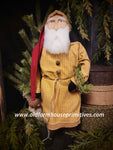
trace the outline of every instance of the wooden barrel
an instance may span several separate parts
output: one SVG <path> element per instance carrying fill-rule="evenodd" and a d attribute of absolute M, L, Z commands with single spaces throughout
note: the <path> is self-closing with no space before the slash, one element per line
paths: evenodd
<path fill-rule="evenodd" d="M 87 94 L 86 93 L 83 97 L 83 102 L 84 104 L 97 105 L 113 105 L 113 85 L 109 85 L 107 86 L 93 86 L 91 92 Z"/>
<path fill-rule="evenodd" d="M 108 128 L 110 128 L 108 129 L 113 128 L 113 105 L 109 105 L 105 106 L 104 104 L 104 106 L 100 105 L 101 106 L 97 105 L 82 105 L 81 110 L 82 113 L 85 114 L 85 115 L 81 117 L 81 129 L 87 131 L 91 131 L 97 129 Z M 91 117 L 87 117 L 87 114 L 91 114 L 92 115 Z"/>
<path fill-rule="evenodd" d="M 81 112 L 85 114 L 102 113 L 104 114 L 104 117 L 87 117 L 87 114 L 86 116 L 81 118 L 81 129 L 84 130 L 89 131 L 94 130 L 98 128 L 105 128 L 103 127 L 109 128 L 113 127 L 113 66 L 100 66 L 96 65 L 98 66 L 93 66 L 91 67 L 90 78 L 89 77 L 90 82 L 94 85 L 91 90 L 90 93 L 82 95 L 83 96 L 82 99 L 83 104 L 81 108 Z"/>
<path fill-rule="evenodd" d="M 97 65 L 92 65 L 91 68 L 89 79 L 90 82 L 94 85 L 113 85 L 113 66 L 109 66 Z"/>

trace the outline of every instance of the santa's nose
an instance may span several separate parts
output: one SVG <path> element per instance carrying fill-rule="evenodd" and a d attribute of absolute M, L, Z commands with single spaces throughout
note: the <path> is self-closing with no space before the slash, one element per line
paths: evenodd
<path fill-rule="evenodd" d="M 55 24 L 54 29 L 57 30 L 58 30 L 58 24 Z"/>

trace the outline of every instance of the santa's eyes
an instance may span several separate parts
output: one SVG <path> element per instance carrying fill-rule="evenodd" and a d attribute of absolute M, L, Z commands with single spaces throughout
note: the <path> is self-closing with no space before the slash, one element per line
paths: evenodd
<path fill-rule="evenodd" d="M 46 23 L 55 23 L 57 21 L 53 20 L 50 20 Z"/>
<path fill-rule="evenodd" d="M 54 20 L 50 20 L 50 23 L 54 23 L 56 21 Z"/>
<path fill-rule="evenodd" d="M 58 19 L 58 22 L 66 22 L 66 21 L 62 19 Z"/>
<path fill-rule="evenodd" d="M 59 20 L 49 20 L 48 23 L 52 23 L 59 22 L 57 23 L 62 22 L 60 23 L 65 22 L 66 22 L 66 21 L 62 19 L 57 19 Z"/>

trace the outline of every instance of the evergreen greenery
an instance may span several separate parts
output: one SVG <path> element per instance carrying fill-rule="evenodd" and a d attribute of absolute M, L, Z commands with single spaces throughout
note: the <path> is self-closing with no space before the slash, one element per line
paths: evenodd
<path fill-rule="evenodd" d="M 112 52 L 113 46 L 111 39 L 111 36 L 113 32 L 113 19 L 112 15 L 113 15 L 111 10 L 110 8 L 110 4 L 105 0 L 101 2 L 99 6 L 98 13 L 97 11 L 98 15 L 96 16 L 97 24 L 97 35 L 98 49 L 96 53 L 94 54 L 93 61 L 96 62 L 102 59 L 103 56 L 105 61 L 108 64 L 110 64 L 111 55 L 113 54 Z"/>
<path fill-rule="evenodd" d="M 40 129 L 44 124 L 35 117 L 30 117 L 30 113 L 31 114 L 28 110 L 29 109 L 23 109 L 18 113 L 22 115 L 18 117 L 16 117 L 16 113 L 9 116 L 8 117 L 5 122 L 1 124 L 0 129 L 0 149 L 3 150 L 44 150 L 44 144 L 41 139 L 40 136 Z"/>
<path fill-rule="evenodd" d="M 113 148 L 113 128 L 104 128 L 102 129 L 97 129 L 93 131 L 89 132 L 91 131 L 85 132 L 87 131 L 78 131 L 67 133 L 68 134 L 72 136 L 74 140 L 74 144 L 70 146 L 70 149 L 73 150 L 112 150 Z"/>
<path fill-rule="evenodd" d="M 110 64 L 113 53 L 112 51 L 113 47 L 112 41 L 111 40 L 111 36 L 113 32 L 113 14 L 110 7 L 113 9 L 113 5 L 106 0 L 101 0 L 103 1 L 99 1 L 97 6 L 96 9 L 98 10 L 96 16 L 96 20 L 95 24 L 97 25 L 96 30 L 97 28 L 97 34 L 95 33 L 97 44 L 98 42 L 98 46 L 96 51 L 97 52 L 93 54 L 93 62 L 95 63 L 100 62 L 101 64 L 103 59 L 105 63 L 106 64 Z M 90 34 L 90 24 L 91 18 L 95 17 L 95 11 L 94 9 L 92 0 L 57 0 L 58 3 L 61 10 L 66 13 L 68 17 L 72 24 L 73 29 L 76 31 L 78 30 L 83 40 L 84 39 L 85 39 L 89 41 L 90 39 L 89 32 Z"/>
<path fill-rule="evenodd" d="M 85 80 L 81 71 L 81 66 L 78 66 L 76 70 L 76 83 L 77 87 L 81 94 L 84 93 L 89 93 L 93 85 L 85 82 Z"/>
<path fill-rule="evenodd" d="M 28 16 L 24 16 L 23 19 L 25 21 L 28 26 L 30 30 L 31 37 L 29 37 L 26 33 L 24 29 L 22 29 L 19 33 L 24 42 L 27 47 L 27 51 L 26 49 L 22 54 L 23 58 L 20 63 L 21 64 L 15 64 L 14 67 L 14 72 L 13 76 L 12 74 L 7 74 L 8 78 L 10 79 L 12 79 L 10 80 L 14 82 L 15 89 L 16 87 L 22 94 L 22 95 L 26 97 L 30 92 L 30 73 L 31 57 L 31 52 L 35 44 L 37 43 L 39 35 L 39 30 L 40 26 L 36 26 L 36 23 L 34 22 L 33 15 L 26 15 Z M 40 22 L 39 23 L 40 25 Z"/>
<path fill-rule="evenodd" d="M 8 78 L 14 82 L 14 87 L 20 91 L 24 96 L 30 93 L 30 82 L 29 84 L 30 76 L 30 68 L 31 60 L 31 56 L 29 52 L 30 51 L 25 50 L 27 51 L 23 52 L 23 57 L 24 57 L 21 61 L 19 66 L 19 64 L 15 64 L 14 67 L 14 75 L 10 74 L 7 74 Z"/>

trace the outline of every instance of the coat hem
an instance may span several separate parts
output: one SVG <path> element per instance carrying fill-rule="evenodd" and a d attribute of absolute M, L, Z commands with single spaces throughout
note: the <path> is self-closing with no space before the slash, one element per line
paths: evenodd
<path fill-rule="evenodd" d="M 68 123 L 62 123 L 52 124 L 48 124 L 47 126 L 49 130 L 56 130 L 60 128 L 70 128 L 78 126 L 80 124 L 80 120 L 76 121 L 78 122 Z"/>

